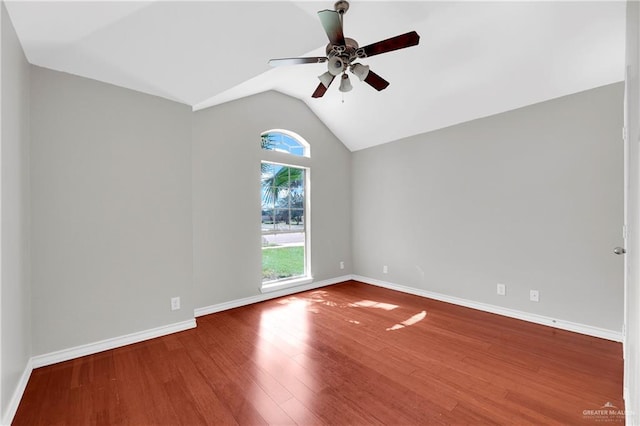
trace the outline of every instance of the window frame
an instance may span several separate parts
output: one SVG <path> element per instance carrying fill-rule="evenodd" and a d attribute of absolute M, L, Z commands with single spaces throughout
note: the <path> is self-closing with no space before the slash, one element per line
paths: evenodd
<path fill-rule="evenodd" d="M 308 284 L 314 281 L 311 270 L 311 199 L 310 184 L 311 180 L 310 147 L 308 143 L 301 137 L 293 132 L 279 129 L 266 131 L 261 133 L 261 137 L 270 133 L 282 133 L 294 139 L 303 146 L 305 155 L 301 156 L 285 152 L 265 149 L 261 148 L 262 153 L 261 158 L 261 164 L 272 164 L 278 166 L 297 168 L 304 170 L 304 216 L 303 220 L 304 228 L 304 275 L 263 282 L 261 280 L 260 291 L 263 293 L 271 292 L 292 287 Z M 265 234 L 262 230 L 262 221 L 260 221 L 261 230 L 260 234 L 261 248 L 262 251 L 262 237 L 267 234 L 282 234 L 288 232 L 275 232 Z M 260 184 L 260 210 L 262 213 L 262 178 Z"/>

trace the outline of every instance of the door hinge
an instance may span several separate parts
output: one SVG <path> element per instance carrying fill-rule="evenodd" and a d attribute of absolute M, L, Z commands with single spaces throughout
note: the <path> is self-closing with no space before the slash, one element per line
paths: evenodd
<path fill-rule="evenodd" d="M 623 141 L 627 141 L 628 139 L 628 133 L 627 128 L 628 127 L 624 126 L 622 128 L 622 139 Z"/>

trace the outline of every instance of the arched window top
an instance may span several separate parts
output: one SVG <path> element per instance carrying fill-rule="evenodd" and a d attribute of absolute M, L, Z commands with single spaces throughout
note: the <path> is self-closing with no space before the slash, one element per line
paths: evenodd
<path fill-rule="evenodd" d="M 291 131 L 280 129 L 274 129 L 261 133 L 261 147 L 265 150 L 270 150 L 287 153 L 295 156 L 306 157 L 310 157 L 310 145 L 299 135 Z"/>

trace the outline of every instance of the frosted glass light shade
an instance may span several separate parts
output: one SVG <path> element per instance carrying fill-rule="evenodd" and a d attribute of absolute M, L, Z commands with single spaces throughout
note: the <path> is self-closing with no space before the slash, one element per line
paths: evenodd
<path fill-rule="evenodd" d="M 364 81 L 367 76 L 369 72 L 370 67 L 367 65 L 358 64 L 354 64 L 351 68 L 351 72 L 355 75 L 362 81 Z"/>
<path fill-rule="evenodd" d="M 327 88 L 328 88 L 332 81 L 334 77 L 334 75 L 333 75 L 327 71 L 323 74 L 319 76 L 318 77 L 322 84 Z"/>
<path fill-rule="evenodd" d="M 340 92 L 348 92 L 352 90 L 352 86 L 349 79 L 348 75 L 346 73 L 342 75 L 341 82 L 339 88 Z"/>

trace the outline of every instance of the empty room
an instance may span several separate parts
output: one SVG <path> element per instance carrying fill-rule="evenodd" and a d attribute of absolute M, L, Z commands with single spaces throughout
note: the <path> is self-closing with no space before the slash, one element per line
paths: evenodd
<path fill-rule="evenodd" d="M 0 425 L 241 425 L 610 424 L 640 425 L 640 393 L 640 3 L 636 1 L 116 1 L 0 0 L 0 242 Z"/>

